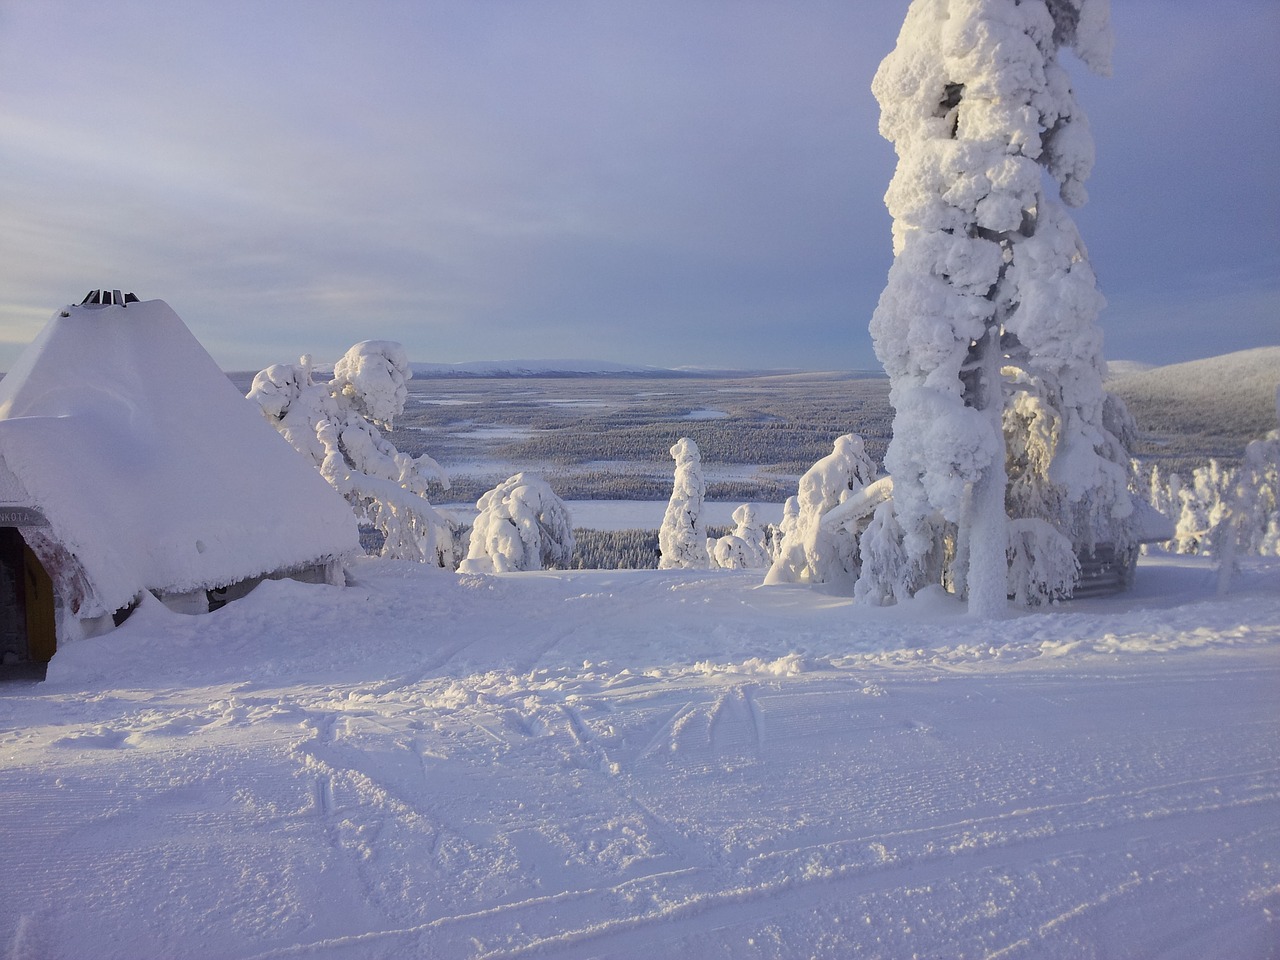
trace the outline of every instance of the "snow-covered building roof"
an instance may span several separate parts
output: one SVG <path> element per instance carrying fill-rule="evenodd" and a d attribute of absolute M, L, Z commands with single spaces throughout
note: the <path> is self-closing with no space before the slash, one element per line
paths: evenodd
<path fill-rule="evenodd" d="M 27 510 L 25 536 L 49 571 L 71 613 L 82 619 L 110 613 L 129 604 L 142 590 L 178 595 L 333 561 L 358 549 L 357 527 L 351 509 L 306 460 L 294 451 L 233 386 L 177 315 L 163 300 L 140 301 L 108 293 L 59 310 L 0 383 L 0 509 Z"/>

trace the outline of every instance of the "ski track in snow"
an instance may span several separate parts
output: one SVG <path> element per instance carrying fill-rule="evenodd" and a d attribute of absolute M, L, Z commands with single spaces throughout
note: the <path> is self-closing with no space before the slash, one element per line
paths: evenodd
<path fill-rule="evenodd" d="M 809 588 L 756 588 L 757 574 L 656 572 L 450 577 L 402 564 L 363 562 L 348 589 L 273 582 L 214 615 L 188 619 L 148 603 L 117 633 L 60 650 L 45 684 L 0 688 L 1 957 L 233 957 L 237 958 L 614 957 L 1275 957 L 1280 938 L 1280 565 L 1258 566 L 1227 599 L 1211 597 L 1212 570 L 1180 561 L 1143 568 L 1138 596 L 978 624 L 935 597 L 895 610 L 865 611 Z"/>

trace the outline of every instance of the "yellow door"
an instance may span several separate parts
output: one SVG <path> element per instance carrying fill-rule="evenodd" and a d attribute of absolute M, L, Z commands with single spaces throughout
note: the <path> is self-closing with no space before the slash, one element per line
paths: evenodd
<path fill-rule="evenodd" d="M 49 662 L 56 649 L 56 633 L 53 586 L 51 579 L 32 550 L 24 543 L 23 547 L 24 563 L 24 583 L 29 658 L 38 662 Z"/>

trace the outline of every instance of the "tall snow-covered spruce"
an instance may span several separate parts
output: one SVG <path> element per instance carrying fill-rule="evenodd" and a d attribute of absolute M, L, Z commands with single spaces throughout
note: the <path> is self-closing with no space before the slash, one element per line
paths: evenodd
<path fill-rule="evenodd" d="M 906 562 L 915 569 L 945 569 L 944 578 L 978 616 L 998 616 L 1010 595 L 1028 594 L 1008 581 L 1009 518 L 1046 520 L 1019 528 L 1018 550 L 1037 551 L 1031 531 L 1053 529 L 1080 550 L 1124 540 L 1123 519 L 1131 510 L 1126 489 L 1128 456 L 1105 420 L 1104 366 L 1096 320 L 1103 303 L 1083 244 L 1064 207 L 1045 193 L 1046 174 L 1067 206 L 1081 205 L 1093 159 L 1093 141 L 1057 52 L 1069 47 L 1095 72 L 1108 72 L 1111 42 L 1107 0 L 913 0 L 893 52 L 883 61 L 872 84 L 882 112 L 879 131 L 894 144 L 900 161 L 885 198 L 893 219 L 894 263 L 870 326 L 875 348 L 890 378 L 895 427 L 886 458 Z M 1040 473 L 1030 476 L 1025 437 L 1006 445 L 1006 433 L 1036 425 Z M 1053 569 L 1040 595 L 1060 594 L 1064 571 Z M 1045 544 L 1041 562 L 1018 567 L 1044 570 L 1044 559 L 1063 553 L 1057 540 Z"/>
<path fill-rule="evenodd" d="M 659 533 L 659 569 L 706 569 L 711 565 L 704 525 L 700 516 L 706 487 L 702 472 L 699 450 L 695 441 L 689 438 L 681 438 L 669 450 L 675 462 L 673 489 Z"/>

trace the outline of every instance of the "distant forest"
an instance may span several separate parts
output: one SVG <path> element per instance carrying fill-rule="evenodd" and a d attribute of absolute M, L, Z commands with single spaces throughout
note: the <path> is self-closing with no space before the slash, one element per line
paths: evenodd
<path fill-rule="evenodd" d="M 430 491 L 433 502 L 471 502 L 508 475 L 523 470 L 541 473 L 563 499 L 663 501 L 670 495 L 673 465 L 668 450 L 679 437 L 692 437 L 700 448 L 710 501 L 780 503 L 795 493 L 799 475 L 830 450 L 836 437 L 849 431 L 861 435 L 880 466 L 893 427 L 887 380 L 854 373 L 805 373 L 752 376 L 423 378 L 410 381 L 410 401 L 389 437 L 399 450 L 415 455 L 426 453 L 440 461 L 450 475 L 451 489 Z M 1233 391 L 1205 389 L 1188 399 L 1185 378 L 1176 397 L 1147 373 L 1121 377 L 1109 386 L 1126 401 L 1140 433 L 1133 454 L 1144 463 L 1160 462 L 1162 471 L 1190 472 L 1213 457 L 1228 465 L 1238 462 L 1246 442 L 1274 427 L 1274 408 L 1251 395 L 1244 401 Z M 572 566 L 643 568 L 657 565 L 656 531 L 581 531 Z M 236 388 L 246 392 L 253 374 L 230 374 Z"/>

